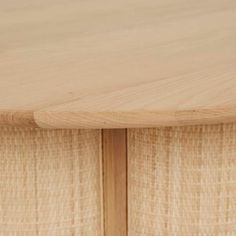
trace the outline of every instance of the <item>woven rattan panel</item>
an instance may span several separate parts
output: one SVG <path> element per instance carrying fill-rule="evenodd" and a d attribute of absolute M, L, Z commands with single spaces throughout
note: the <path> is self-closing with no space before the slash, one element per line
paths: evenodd
<path fill-rule="evenodd" d="M 225 124 L 227 125 L 202 126 L 171 128 L 145 129 L 129 129 L 128 134 L 129 198 L 129 236 L 163 236 L 191 236 L 189 235 L 213 236 L 217 235 L 224 236 L 228 235 L 232 236 L 236 236 L 236 124 Z"/>
<path fill-rule="evenodd" d="M 96 130 L 40 130 L 34 129 L 0 128 L 0 235 L 9 236 L 7 235 L 52 236 L 83 235 L 90 236 L 101 235 L 101 225 L 100 170 L 100 131 Z"/>

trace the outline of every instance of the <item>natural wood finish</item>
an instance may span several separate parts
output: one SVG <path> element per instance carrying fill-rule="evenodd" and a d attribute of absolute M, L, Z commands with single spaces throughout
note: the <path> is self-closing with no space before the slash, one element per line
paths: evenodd
<path fill-rule="evenodd" d="M 27 111 L 1 111 L 0 114 L 0 127 L 3 126 L 7 126 L 26 127 L 39 127 L 36 123 L 34 119 L 34 115 L 33 112 Z"/>
<path fill-rule="evenodd" d="M 28 0 L 14 1 L 0 1 L 0 71 L 0 124 L 14 124 L 30 126 L 35 122 L 38 126 L 46 128 L 96 128 L 147 127 L 152 126 L 228 122 L 236 119 L 236 1 L 232 0 L 221 1 L 213 0 L 156 0 L 97 1 L 67 0 L 32 1 Z M 33 119 L 23 119 L 18 113 L 32 114 Z"/>
<path fill-rule="evenodd" d="M 126 131 L 127 130 L 123 129 L 103 130 L 103 152 L 104 190 L 104 226 L 105 236 L 127 236 L 127 171 L 127 166 L 126 143 Z"/>

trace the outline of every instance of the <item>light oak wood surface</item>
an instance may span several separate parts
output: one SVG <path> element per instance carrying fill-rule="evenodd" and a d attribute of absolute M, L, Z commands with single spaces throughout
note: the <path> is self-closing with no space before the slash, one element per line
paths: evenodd
<path fill-rule="evenodd" d="M 127 152 L 126 141 L 127 137 L 125 129 L 108 129 L 103 131 L 103 178 L 104 218 L 104 230 L 105 236 L 128 236 L 128 215 L 127 211 L 128 205 L 127 174 Z"/>
<path fill-rule="evenodd" d="M 230 122 L 236 120 L 236 0 L 222 0 L 129 0 L 123 1 L 87 0 L 50 0 L 46 1 L 16 0 L 6 1 L 0 0 L 0 125 L 39 126 L 45 128 L 99 128 L 148 127 L 168 125 L 179 125 L 205 123 Z"/>

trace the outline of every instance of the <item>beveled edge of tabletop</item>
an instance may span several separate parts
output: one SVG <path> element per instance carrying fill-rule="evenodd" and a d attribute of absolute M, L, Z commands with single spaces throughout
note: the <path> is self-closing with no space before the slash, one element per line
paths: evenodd
<path fill-rule="evenodd" d="M 51 129 L 76 128 L 80 129 L 84 128 L 91 129 L 114 128 L 146 128 L 151 127 L 174 126 L 205 124 L 230 123 L 236 121 L 236 106 L 227 107 L 206 109 L 177 110 L 173 111 L 149 111 L 145 110 L 135 111 L 117 111 L 114 112 L 110 111 L 93 112 L 81 111 L 74 112 L 66 111 L 22 111 L 0 110 L 0 126 L 30 127 Z"/>

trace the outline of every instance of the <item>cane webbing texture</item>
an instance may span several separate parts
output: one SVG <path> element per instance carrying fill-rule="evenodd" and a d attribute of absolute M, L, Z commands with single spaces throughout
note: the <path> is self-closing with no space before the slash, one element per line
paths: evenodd
<path fill-rule="evenodd" d="M 101 228 L 101 220 L 100 165 L 100 149 L 101 143 L 99 130 L 50 130 L 11 128 L 0 128 L 0 236 L 7 236 L 13 235 L 20 236 L 44 236 L 49 235 L 62 236 L 83 235 L 90 236 L 102 235 Z"/>
<path fill-rule="evenodd" d="M 236 124 L 224 124 L 220 125 L 212 125 L 147 129 L 128 129 L 128 165 L 129 177 L 128 181 L 129 197 L 129 236 L 168 236 L 166 235 L 175 236 L 236 236 Z"/>

